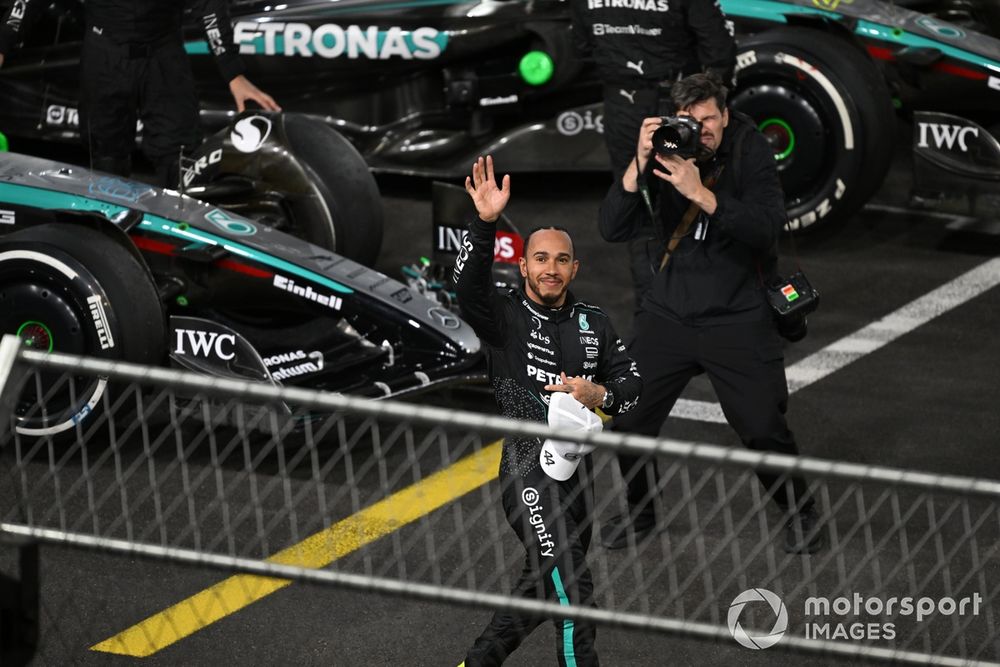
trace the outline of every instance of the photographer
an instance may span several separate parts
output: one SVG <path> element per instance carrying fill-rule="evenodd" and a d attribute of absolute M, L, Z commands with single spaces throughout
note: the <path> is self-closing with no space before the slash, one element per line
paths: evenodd
<path fill-rule="evenodd" d="M 785 420 L 788 396 L 780 337 L 764 295 L 763 278 L 775 274 L 778 236 L 786 219 L 782 192 L 771 148 L 749 118 L 726 109 L 726 88 L 714 74 L 695 74 L 675 84 L 671 94 L 679 116 L 688 116 L 700 124 L 700 135 L 692 150 L 700 159 L 667 153 L 684 138 L 676 132 L 654 152 L 654 132 L 665 122 L 660 118 L 645 118 L 638 137 L 637 154 L 621 179 L 611 187 L 602 205 L 599 220 L 601 236 L 608 241 L 627 241 L 637 232 L 644 217 L 650 217 L 641 190 L 648 188 L 662 251 L 652 270 L 655 279 L 636 321 L 636 335 L 630 351 L 645 381 L 639 408 L 615 420 L 615 429 L 655 436 L 690 378 L 706 372 L 728 421 L 745 445 L 753 449 L 795 455 L 798 449 Z M 629 516 L 620 517 L 605 529 L 605 544 L 613 549 L 626 546 L 630 532 L 640 539 L 655 528 L 653 495 L 656 487 L 656 460 L 624 455 L 618 459 L 628 485 Z M 758 478 L 790 516 L 785 533 L 785 550 L 791 553 L 813 553 L 823 545 L 812 500 L 801 477 L 785 478 L 759 471 Z"/>
<path fill-rule="evenodd" d="M 670 86 L 684 76 L 703 71 L 713 71 L 725 81 L 731 81 L 734 73 L 736 48 L 732 27 L 715 0 L 675 0 L 641 3 L 616 3 L 609 1 L 571 0 L 575 48 L 580 56 L 594 60 L 598 76 L 603 85 L 603 131 L 614 177 L 618 178 L 634 155 L 636 137 L 643 119 L 666 112 L 660 108 L 669 105 Z M 649 228 L 645 226 L 628 245 L 637 312 L 643 295 L 650 286 L 653 276 L 648 270 L 647 251 L 651 249 Z"/>

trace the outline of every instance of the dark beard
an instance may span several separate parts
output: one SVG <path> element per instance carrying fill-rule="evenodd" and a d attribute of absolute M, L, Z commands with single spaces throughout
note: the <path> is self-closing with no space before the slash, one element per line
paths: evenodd
<path fill-rule="evenodd" d="M 557 294 L 553 295 L 546 295 L 541 292 L 537 281 L 527 281 L 528 285 L 531 289 L 532 294 L 539 299 L 541 303 L 548 307 L 555 307 L 559 300 L 563 298 L 566 290 L 563 290 Z"/>

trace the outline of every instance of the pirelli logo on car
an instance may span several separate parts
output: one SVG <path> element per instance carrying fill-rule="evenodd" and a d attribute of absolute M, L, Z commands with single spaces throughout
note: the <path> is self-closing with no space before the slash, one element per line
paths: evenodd
<path fill-rule="evenodd" d="M 326 24 L 315 27 L 302 23 L 239 21 L 234 25 L 234 42 L 238 45 L 240 53 L 246 55 L 291 56 L 383 60 L 395 58 L 428 60 L 439 57 L 447 45 L 448 34 L 431 27 L 421 27 L 411 30 L 395 27 L 381 29 L 377 26 L 369 26 Z"/>
<path fill-rule="evenodd" d="M 317 293 L 309 285 L 303 286 L 296 284 L 292 279 L 276 274 L 273 279 L 273 285 L 278 289 L 295 294 L 299 296 L 335 310 L 340 310 L 342 306 L 342 299 L 336 296 Z"/>
<path fill-rule="evenodd" d="M 93 295 L 87 298 L 87 301 L 101 348 L 103 350 L 114 348 L 115 343 L 103 304 L 102 299 L 99 295 Z"/>

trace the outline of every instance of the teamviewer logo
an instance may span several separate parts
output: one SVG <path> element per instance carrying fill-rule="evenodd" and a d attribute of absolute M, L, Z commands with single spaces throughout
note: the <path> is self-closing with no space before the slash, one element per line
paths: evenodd
<path fill-rule="evenodd" d="M 766 649 L 776 644 L 783 636 L 788 626 L 788 616 L 785 606 L 780 598 L 774 593 L 768 590 L 760 588 L 755 588 L 744 591 L 735 598 L 730 606 L 727 620 L 730 633 L 739 644 L 749 649 Z M 775 616 L 775 620 L 773 626 L 767 634 L 751 634 L 744 630 L 740 623 L 740 617 L 745 605 L 754 602 L 764 602 L 769 605 Z"/>

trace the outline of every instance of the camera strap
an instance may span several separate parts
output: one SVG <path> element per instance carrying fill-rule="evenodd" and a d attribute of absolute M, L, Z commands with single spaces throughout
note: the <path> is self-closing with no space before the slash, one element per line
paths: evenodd
<path fill-rule="evenodd" d="M 686 236 L 693 222 L 702 211 L 696 203 L 692 202 L 682 217 L 669 240 L 663 239 L 660 233 L 661 228 L 657 221 L 651 202 L 649 188 L 644 175 L 638 171 L 638 159 L 636 155 L 635 160 L 638 175 L 637 180 L 638 186 L 654 229 L 660 241 L 664 243 L 665 252 L 660 264 L 659 271 L 664 271 L 672 255 L 682 238 Z M 714 187 L 722 173 L 725 165 L 719 164 L 713 172 L 703 179 L 702 184 L 710 190 Z"/>

